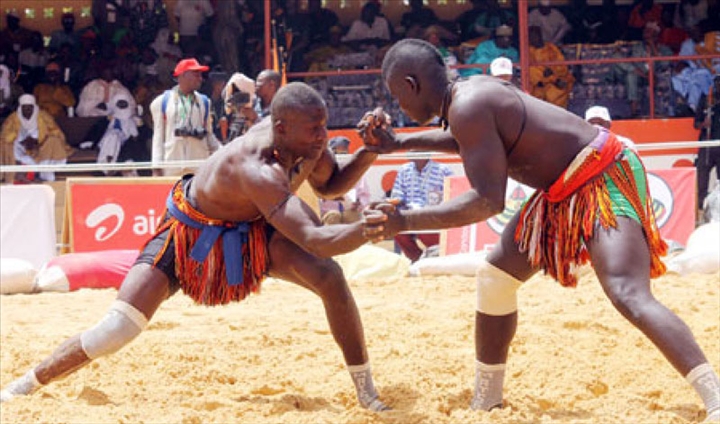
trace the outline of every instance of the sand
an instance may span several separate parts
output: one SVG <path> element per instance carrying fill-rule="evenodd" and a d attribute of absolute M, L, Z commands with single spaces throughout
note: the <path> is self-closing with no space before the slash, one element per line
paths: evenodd
<path fill-rule="evenodd" d="M 351 282 L 364 322 L 376 383 L 384 400 L 396 409 L 380 415 L 359 408 L 339 351 L 330 335 L 319 298 L 286 282 L 268 281 L 261 294 L 239 304 L 215 308 L 197 306 L 180 294 L 165 302 L 145 332 L 122 352 L 102 359 L 31 396 L 0 405 L 2 423 L 56 422 L 61 423 L 455 423 L 485 422 L 600 423 L 686 423 L 704 419 L 701 400 L 642 334 L 623 319 L 604 296 L 594 276 L 584 275 L 577 289 L 564 289 L 544 276 L 532 279 L 519 291 L 520 320 L 508 367 L 505 396 L 506 408 L 488 413 L 469 410 L 474 374 L 473 332 L 475 285 L 473 277 L 419 277 Z M 88 327 L 103 315 L 117 292 L 105 290 L 1 296 L 0 384 L 5 385 L 49 354 L 64 339 Z M 687 322 L 716 370 L 720 370 L 720 276 L 716 275 L 665 276 L 653 282 L 657 297 Z"/>

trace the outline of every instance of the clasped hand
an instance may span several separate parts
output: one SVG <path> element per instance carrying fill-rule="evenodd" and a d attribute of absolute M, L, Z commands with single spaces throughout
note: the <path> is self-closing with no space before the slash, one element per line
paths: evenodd
<path fill-rule="evenodd" d="M 363 235 L 369 240 L 375 243 L 391 238 L 400 231 L 400 221 L 401 217 L 397 209 L 399 203 L 399 199 L 388 199 L 376 202 L 371 202 L 363 212 Z"/>
<path fill-rule="evenodd" d="M 394 131 L 391 126 L 391 117 L 380 106 L 372 111 L 366 113 L 357 125 L 357 129 L 367 150 L 376 153 L 389 153 L 396 149 L 397 142 Z"/>

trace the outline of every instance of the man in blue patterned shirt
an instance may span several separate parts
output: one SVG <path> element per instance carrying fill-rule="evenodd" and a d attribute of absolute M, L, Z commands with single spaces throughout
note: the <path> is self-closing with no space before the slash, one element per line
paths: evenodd
<path fill-rule="evenodd" d="M 429 159 L 415 159 L 399 168 L 391 193 L 391 198 L 399 200 L 399 209 L 418 209 L 430 205 L 439 204 L 443 198 L 444 178 L 454 174 L 448 166 Z M 439 233 L 423 233 L 421 234 L 397 234 L 394 239 L 396 244 L 407 257 L 413 262 L 417 261 L 423 254 L 423 250 L 417 242 L 422 242 L 426 249 L 439 244 Z"/>

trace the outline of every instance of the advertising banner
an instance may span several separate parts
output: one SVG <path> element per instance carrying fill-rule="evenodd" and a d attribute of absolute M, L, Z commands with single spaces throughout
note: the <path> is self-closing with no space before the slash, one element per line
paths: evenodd
<path fill-rule="evenodd" d="M 67 234 L 66 238 L 70 245 L 70 251 L 77 252 L 122 249 L 139 249 L 153 232 L 163 213 L 165 201 L 176 178 L 109 178 L 105 179 L 89 178 L 86 179 L 68 179 L 67 199 L 66 206 Z"/>
<path fill-rule="evenodd" d="M 694 168 L 675 168 L 648 172 L 648 179 L 657 223 L 663 238 L 676 241 L 684 245 L 695 227 L 696 197 L 696 173 Z M 447 230 L 441 250 L 445 255 L 488 250 L 497 242 L 505 226 L 515 213 L 519 211 L 523 204 L 535 190 L 509 179 L 506 191 L 506 204 L 503 212 L 485 221 L 467 226 Z M 446 179 L 446 199 L 455 197 L 471 188 L 466 177 L 457 176 Z"/>

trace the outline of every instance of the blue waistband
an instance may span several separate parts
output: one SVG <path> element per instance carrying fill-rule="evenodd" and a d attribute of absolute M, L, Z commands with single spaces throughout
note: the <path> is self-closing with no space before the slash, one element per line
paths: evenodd
<path fill-rule="evenodd" d="M 169 214 L 176 219 L 189 227 L 202 230 L 200 236 L 192 248 L 190 256 L 194 261 L 204 262 L 220 236 L 222 236 L 222 245 L 228 283 L 232 286 L 243 284 L 244 280 L 244 262 L 242 248 L 247 242 L 250 224 L 243 222 L 221 225 L 208 225 L 197 222 L 179 209 L 173 201 L 173 189 L 167 199 L 166 206 Z"/>

